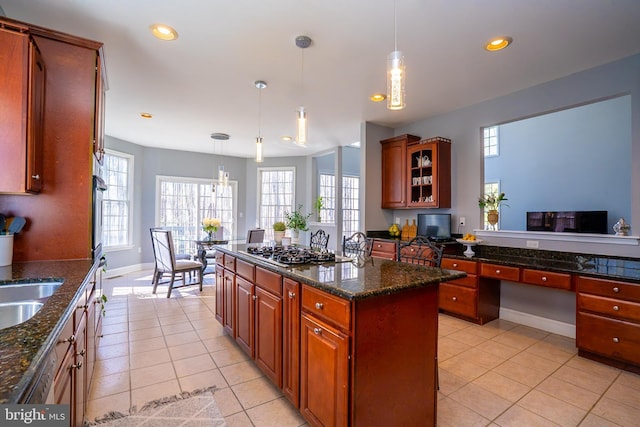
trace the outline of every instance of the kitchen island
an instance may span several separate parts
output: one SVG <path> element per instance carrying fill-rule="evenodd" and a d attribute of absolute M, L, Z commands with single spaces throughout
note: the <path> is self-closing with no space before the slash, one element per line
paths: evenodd
<path fill-rule="evenodd" d="M 244 351 L 298 409 L 311 425 L 360 426 L 392 425 L 415 426 L 436 425 L 438 283 L 464 277 L 465 273 L 419 266 L 372 258 L 351 261 L 339 258 L 337 262 L 283 266 L 247 253 L 245 244 L 218 245 L 216 252 L 216 318 Z"/>

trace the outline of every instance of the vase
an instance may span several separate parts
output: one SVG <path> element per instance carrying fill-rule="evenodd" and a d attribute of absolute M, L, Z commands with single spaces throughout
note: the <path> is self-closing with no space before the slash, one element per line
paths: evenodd
<path fill-rule="evenodd" d="M 274 229 L 274 240 L 277 246 L 282 244 L 282 240 L 285 234 L 285 231 L 275 231 Z"/>
<path fill-rule="evenodd" d="M 488 211 L 487 216 L 487 220 L 488 222 L 491 226 L 493 230 L 498 230 L 499 212 L 493 209 Z"/>
<path fill-rule="evenodd" d="M 208 231 L 207 234 L 208 234 L 208 238 L 207 240 L 209 241 L 213 241 L 213 231 Z"/>
<path fill-rule="evenodd" d="M 292 230 L 291 233 L 291 240 L 292 244 L 299 244 L 299 238 L 300 240 L 299 234 L 299 230 Z"/>

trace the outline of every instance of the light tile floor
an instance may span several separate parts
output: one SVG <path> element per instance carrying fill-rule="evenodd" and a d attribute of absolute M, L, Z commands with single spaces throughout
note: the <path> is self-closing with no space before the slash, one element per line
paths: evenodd
<path fill-rule="evenodd" d="M 132 405 L 139 406 L 152 400 L 216 384 L 215 399 L 229 426 L 299 426 L 307 424 L 297 411 L 223 331 L 214 317 L 215 295 L 212 276 L 206 276 L 204 290 L 201 294 L 196 286 L 174 290 L 171 299 L 166 299 L 166 287 L 159 287 L 157 296 L 151 293 L 151 271 L 142 271 L 102 281 L 108 298 L 107 309 L 88 405 L 88 420 L 112 411 L 126 412 Z M 640 426 L 640 376 L 578 357 L 574 340 L 503 320 L 499 320 L 480 326 L 440 314 L 439 331 L 439 366 L 438 425 L 443 426 Z"/>

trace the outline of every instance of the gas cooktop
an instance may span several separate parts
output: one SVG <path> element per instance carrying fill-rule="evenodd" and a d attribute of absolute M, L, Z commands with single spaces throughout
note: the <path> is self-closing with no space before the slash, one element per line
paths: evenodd
<path fill-rule="evenodd" d="M 259 246 L 254 247 L 247 247 L 246 253 L 253 256 L 260 258 L 278 265 L 285 266 L 307 264 L 315 263 L 336 262 L 336 257 L 334 253 L 326 251 L 318 252 L 307 248 L 292 246 L 287 247 L 279 246 Z"/>

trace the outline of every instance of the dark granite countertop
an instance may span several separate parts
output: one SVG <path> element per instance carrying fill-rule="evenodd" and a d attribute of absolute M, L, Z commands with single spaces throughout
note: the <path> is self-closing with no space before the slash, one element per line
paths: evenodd
<path fill-rule="evenodd" d="M 352 261 L 318 264 L 312 264 L 288 267 L 280 267 L 260 258 L 247 254 L 245 244 L 217 245 L 219 250 L 244 260 L 281 274 L 286 277 L 302 282 L 342 298 L 350 300 L 357 300 L 372 297 L 392 294 L 409 289 L 423 287 L 458 278 L 465 277 L 465 273 L 449 270 L 419 266 L 374 258 L 366 258 Z"/>
<path fill-rule="evenodd" d="M 469 259 L 463 255 L 464 248 L 461 244 L 458 252 L 445 252 L 445 257 L 473 260 L 489 263 L 526 268 L 531 268 L 564 273 L 569 273 L 615 280 L 616 279 L 640 283 L 640 259 L 610 256 L 531 249 L 501 247 L 481 244 L 473 247 L 476 255 Z"/>
<path fill-rule="evenodd" d="M 39 282 L 62 282 L 62 284 L 37 313 L 30 319 L 18 325 L 0 330 L 0 403 L 16 403 L 21 401 L 36 372 L 52 350 L 66 321 L 72 314 L 75 306 L 74 302 L 80 299 L 78 291 L 91 278 L 91 274 L 98 266 L 91 260 L 56 261 L 42 261 L 19 263 L 6 267 L 0 267 L 0 286 L 10 283 Z"/>

